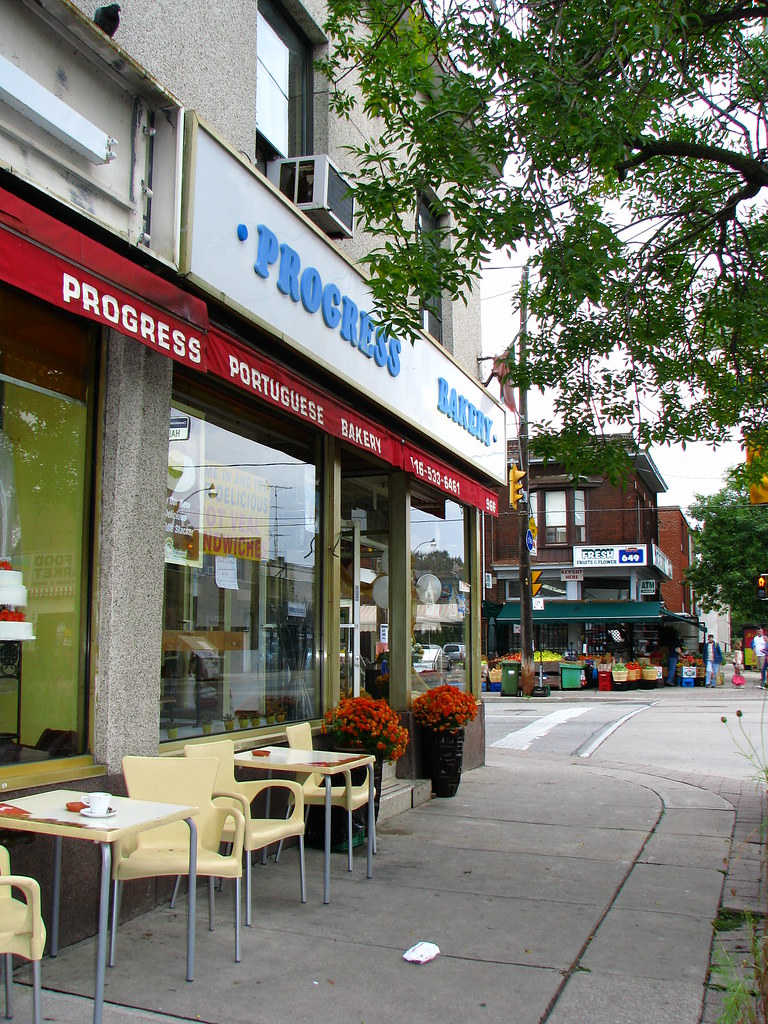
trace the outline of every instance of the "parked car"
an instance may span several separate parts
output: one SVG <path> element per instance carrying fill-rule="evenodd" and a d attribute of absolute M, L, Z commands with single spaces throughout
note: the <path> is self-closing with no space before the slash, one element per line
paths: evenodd
<path fill-rule="evenodd" d="M 443 651 L 448 663 L 448 668 L 450 671 L 455 663 L 459 663 L 464 664 L 466 660 L 466 645 L 462 643 L 449 642 L 443 646 Z"/>
<path fill-rule="evenodd" d="M 421 646 L 421 651 L 417 656 L 418 660 L 415 660 L 413 666 L 416 671 L 420 673 L 425 672 L 442 672 L 447 666 L 447 658 L 439 645 L 426 644 Z"/>

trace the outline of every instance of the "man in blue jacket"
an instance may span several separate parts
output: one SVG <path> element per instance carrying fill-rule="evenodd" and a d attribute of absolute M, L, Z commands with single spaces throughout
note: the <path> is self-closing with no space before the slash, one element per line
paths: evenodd
<path fill-rule="evenodd" d="M 705 686 L 710 686 L 714 687 L 716 684 L 716 675 L 720 668 L 723 662 L 723 658 L 720 646 L 714 639 L 713 634 L 709 633 L 704 651 L 705 669 Z"/>

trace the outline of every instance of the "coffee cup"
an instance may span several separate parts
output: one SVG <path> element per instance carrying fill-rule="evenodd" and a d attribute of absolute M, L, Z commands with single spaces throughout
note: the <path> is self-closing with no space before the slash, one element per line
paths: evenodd
<path fill-rule="evenodd" d="M 90 794 L 89 801 L 90 812 L 94 815 L 106 815 L 109 809 L 111 794 L 106 792 L 94 792 Z"/>

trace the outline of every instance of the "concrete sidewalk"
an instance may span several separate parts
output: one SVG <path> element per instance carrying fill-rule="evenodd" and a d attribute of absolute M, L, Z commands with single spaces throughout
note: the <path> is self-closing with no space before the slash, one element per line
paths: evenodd
<path fill-rule="evenodd" d="M 208 932 L 205 892 L 199 896 L 196 980 L 185 982 L 185 906 L 158 909 L 120 927 L 117 965 L 107 972 L 105 1024 L 188 1020 L 225 1024 L 279 1024 L 305 1020 L 317 1024 L 475 1024 L 535 1024 L 699 1024 L 704 1011 L 713 929 L 730 864 L 729 893 L 745 874 L 741 848 L 763 806 L 751 784 L 724 783 L 720 794 L 715 779 L 666 779 L 641 766 L 636 770 L 491 749 L 487 766 L 465 774 L 456 797 L 429 803 L 381 823 L 373 879 L 366 880 L 364 850 L 358 848 L 354 873 L 346 872 L 346 855 L 333 855 L 330 906 L 322 905 L 322 853 L 307 850 L 308 903 L 298 903 L 295 848 L 254 871 L 254 927 L 243 930 L 243 962 L 234 965 L 231 888 L 217 899 L 217 930 Z M 44 1016 L 49 1021 L 84 1023 L 92 1013 L 94 942 L 66 948 L 56 960 L 43 960 Z M 404 961 L 402 953 L 420 939 L 437 943 L 441 956 L 421 967 Z M 759 841 L 743 891 L 746 901 L 758 899 Z M 29 990 L 17 985 L 17 1020 L 29 1019 Z M 741 833 L 732 841 L 738 805 L 744 809 Z"/>

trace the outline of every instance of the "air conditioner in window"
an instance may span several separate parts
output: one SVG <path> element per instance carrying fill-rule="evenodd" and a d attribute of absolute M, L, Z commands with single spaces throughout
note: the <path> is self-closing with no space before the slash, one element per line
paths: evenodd
<path fill-rule="evenodd" d="M 327 155 L 316 155 L 270 161 L 267 164 L 267 174 L 270 181 L 329 236 L 352 238 L 354 226 L 354 200 L 349 184 Z"/>

